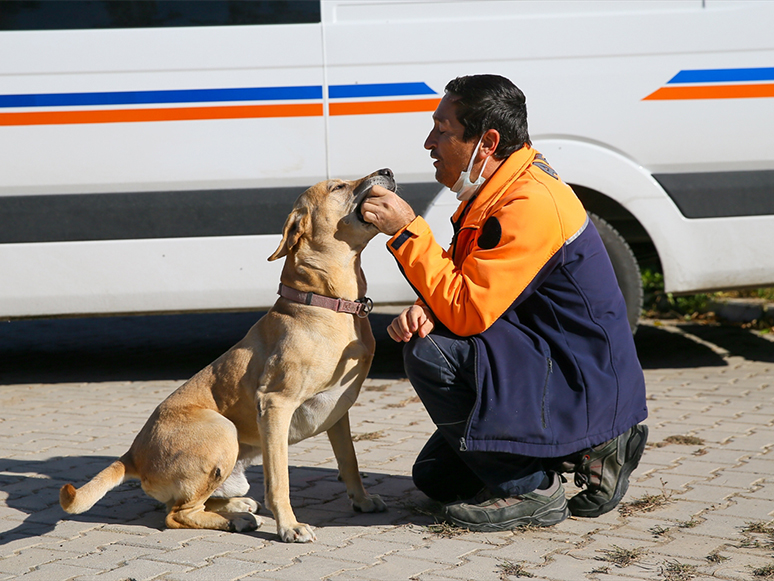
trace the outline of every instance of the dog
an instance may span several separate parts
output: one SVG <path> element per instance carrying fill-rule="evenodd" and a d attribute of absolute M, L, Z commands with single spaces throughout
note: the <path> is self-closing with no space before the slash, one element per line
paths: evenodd
<path fill-rule="evenodd" d="M 356 512 L 380 512 L 387 509 L 381 498 L 364 490 L 352 441 L 348 411 L 357 398 L 373 359 L 375 342 L 367 317 L 373 304 L 365 297 L 366 281 L 361 268 L 361 252 L 379 230 L 362 219 L 359 206 L 375 183 L 395 191 L 393 172 L 385 168 L 355 181 L 333 179 L 318 183 L 301 194 L 284 224 L 280 245 L 268 260 L 285 259 L 280 280 L 280 298 L 239 343 L 183 384 L 156 408 L 126 453 L 79 489 L 68 483 L 60 489 L 60 505 L 71 515 L 87 511 L 110 490 L 127 479 L 139 479 L 146 494 L 167 505 L 166 525 L 170 528 L 202 528 L 235 531 L 254 531 L 261 523 L 258 502 L 245 496 L 250 488 L 244 472 L 262 456 L 265 486 L 265 503 L 276 519 L 278 536 L 285 542 L 309 542 L 317 539 L 312 527 L 296 520 L 289 498 L 288 445 L 327 431 L 347 493 Z"/>

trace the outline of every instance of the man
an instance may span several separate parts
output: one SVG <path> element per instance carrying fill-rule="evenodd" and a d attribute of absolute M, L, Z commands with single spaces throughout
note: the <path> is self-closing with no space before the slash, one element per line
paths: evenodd
<path fill-rule="evenodd" d="M 449 250 L 439 247 L 426 223 L 397 194 L 376 186 L 362 205 L 362 217 L 392 237 L 387 246 L 420 299 L 392 322 L 387 331 L 394 340 L 404 342 L 405 371 L 438 428 L 418 456 L 412 472 L 416 486 L 430 497 L 445 503 L 446 518 L 473 531 L 505 530 L 529 524 L 546 526 L 560 522 L 570 515 L 594 517 L 614 509 L 626 492 L 629 476 L 639 462 L 647 437 L 647 426 L 637 425 L 647 417 L 644 383 L 622 297 L 608 257 L 597 232 L 576 196 L 531 144 L 527 129 L 525 95 L 507 79 L 493 75 L 477 75 L 451 80 L 433 116 L 434 125 L 424 145 L 434 160 L 436 180 L 455 191 L 461 203 L 452 218 L 455 234 Z M 558 472 L 573 471 L 582 490 L 567 502 Z"/>

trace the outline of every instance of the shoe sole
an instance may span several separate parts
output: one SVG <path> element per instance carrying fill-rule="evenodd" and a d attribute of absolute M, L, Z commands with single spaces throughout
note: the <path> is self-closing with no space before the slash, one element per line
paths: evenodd
<path fill-rule="evenodd" d="M 570 512 L 565 503 L 560 507 L 554 508 L 547 510 L 541 514 L 521 517 L 497 523 L 471 523 L 446 514 L 446 520 L 456 525 L 474 532 L 494 532 L 510 530 L 525 526 L 536 526 L 545 527 L 557 524 L 565 520 L 570 516 Z"/>
<path fill-rule="evenodd" d="M 621 470 L 613 497 L 608 501 L 592 509 L 570 508 L 570 511 L 573 516 L 588 518 L 594 518 L 602 515 L 608 512 L 617 506 L 625 495 L 628 489 L 629 477 L 637 467 L 644 451 L 647 442 L 648 430 L 647 425 L 638 425 L 634 427 L 635 433 L 642 434 L 640 442 L 636 447 L 633 454 L 631 455 L 632 459 L 624 463 Z M 627 443 L 627 449 L 631 444 L 634 433 Z M 572 498 L 569 503 L 572 504 Z"/>

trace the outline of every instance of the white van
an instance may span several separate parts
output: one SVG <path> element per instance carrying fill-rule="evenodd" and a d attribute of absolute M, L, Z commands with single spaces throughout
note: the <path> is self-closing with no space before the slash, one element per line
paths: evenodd
<path fill-rule="evenodd" d="M 326 177 L 354 178 L 386 166 L 394 171 L 403 195 L 428 219 L 440 243 L 450 240 L 455 197 L 433 180 L 433 166 L 422 144 L 432 125 L 430 118 L 448 80 L 464 74 L 497 73 L 512 79 L 527 95 L 532 142 L 598 218 L 634 320 L 640 312 L 641 294 L 637 264 L 661 264 L 667 290 L 678 293 L 774 284 L 774 95 L 774 2 L 731 0 L 559 1 L 329 0 L 315 1 L 7 2 L 0 9 L 0 315 L 5 318 L 58 315 L 256 309 L 274 303 L 281 265 L 265 261 L 277 244 L 282 223 L 299 192 Z M 414 296 L 378 237 L 365 252 L 370 295 L 377 304 L 408 302 Z"/>

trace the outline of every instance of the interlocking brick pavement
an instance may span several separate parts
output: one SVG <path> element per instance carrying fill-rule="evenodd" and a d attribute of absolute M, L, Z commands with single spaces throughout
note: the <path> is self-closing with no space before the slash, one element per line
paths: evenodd
<path fill-rule="evenodd" d="M 765 336 L 737 328 L 647 322 L 636 336 L 648 386 L 650 441 L 639 468 L 634 473 L 622 508 L 595 519 L 571 518 L 553 527 L 498 533 L 472 533 L 436 524 L 437 508 L 413 487 L 410 477 L 412 461 L 434 428 L 407 380 L 378 373 L 367 381 L 358 402 L 351 410 L 352 429 L 365 484 L 389 504 L 386 513 L 364 514 L 352 512 L 325 435 L 294 445 L 290 451 L 291 500 L 300 520 L 314 525 L 319 541 L 307 544 L 284 544 L 276 537 L 274 520 L 263 510 L 264 525 L 257 531 L 245 534 L 163 528 L 164 510 L 132 481 L 119 486 L 84 515 L 66 516 L 58 506 L 58 488 L 67 481 L 80 485 L 125 450 L 154 407 L 180 384 L 175 380 L 0 384 L 0 580 L 50 581 L 251 580 L 323 579 L 333 581 L 372 580 L 504 580 L 528 575 L 541 580 L 753 580 L 768 567 L 774 570 L 774 429 L 774 344 Z M 260 466 L 248 469 L 252 496 L 262 501 L 262 472 Z M 577 492 L 571 481 L 565 486 L 568 496 Z"/>

